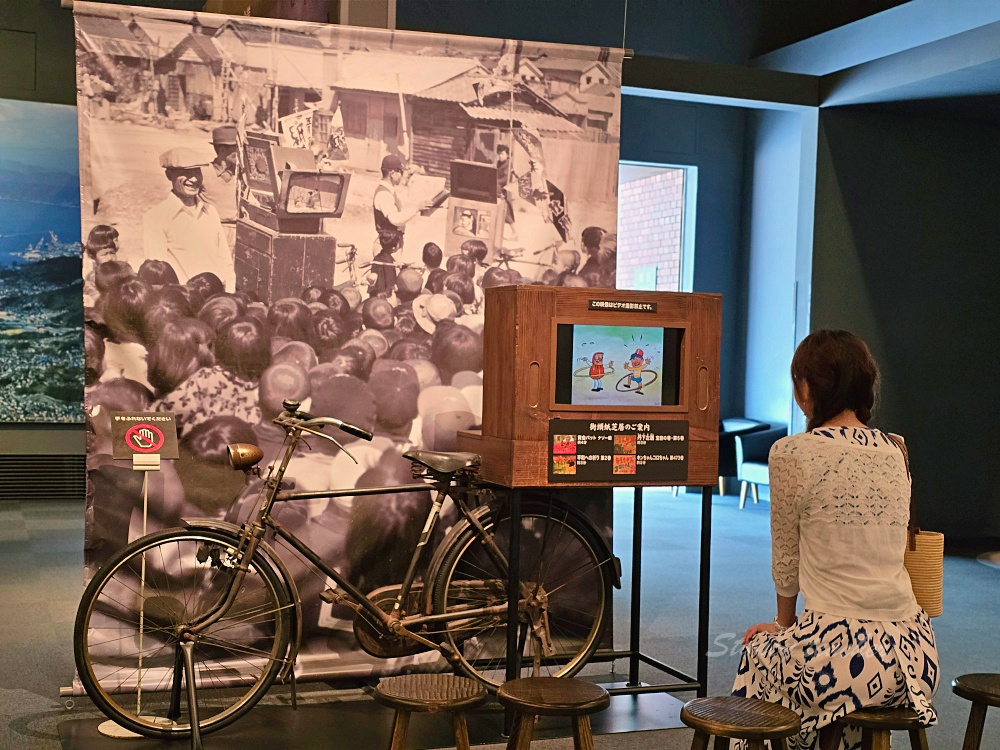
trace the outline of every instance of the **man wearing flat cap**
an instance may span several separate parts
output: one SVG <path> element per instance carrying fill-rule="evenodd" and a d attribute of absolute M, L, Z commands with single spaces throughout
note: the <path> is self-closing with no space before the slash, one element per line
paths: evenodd
<path fill-rule="evenodd" d="M 202 200 L 215 207 L 218 212 L 229 241 L 230 248 L 234 246 L 236 221 L 238 217 L 237 208 L 239 183 L 237 178 L 239 165 L 237 135 L 237 127 L 228 125 L 215 128 L 212 132 L 212 143 L 217 156 L 203 172 Z"/>
<path fill-rule="evenodd" d="M 143 218 L 144 253 L 147 259 L 163 260 L 170 263 L 182 284 L 192 277 L 205 272 L 212 272 L 223 282 L 227 291 L 234 291 L 235 275 L 233 260 L 217 209 L 202 198 L 203 178 L 202 168 L 208 166 L 208 160 L 195 150 L 181 147 L 172 149 L 161 154 L 160 163 L 171 186 L 171 192 L 162 202 L 147 211 Z"/>

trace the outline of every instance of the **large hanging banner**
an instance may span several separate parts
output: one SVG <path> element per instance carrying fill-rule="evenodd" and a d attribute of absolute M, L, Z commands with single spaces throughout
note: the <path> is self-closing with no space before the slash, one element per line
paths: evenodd
<path fill-rule="evenodd" d="M 334 416 L 375 431 L 374 442 L 348 445 L 358 464 L 321 439 L 293 459 L 286 478 L 298 491 L 409 483 L 408 448 L 454 449 L 456 431 L 478 426 L 482 413 L 482 289 L 512 282 L 614 287 L 621 51 L 253 19 L 76 2 L 75 6 L 84 252 L 85 346 L 102 374 L 86 395 L 89 431 L 86 560 L 89 573 L 143 529 L 141 473 L 111 456 L 111 412 L 174 412 L 181 456 L 150 475 L 147 531 L 179 525 L 182 517 L 211 516 L 241 522 L 252 509 L 260 488 L 226 466 L 226 444 L 256 442 L 272 461 L 285 435 L 271 423 L 285 397 L 300 401 L 313 414 Z M 277 518 L 366 592 L 401 579 L 430 504 L 429 496 L 411 494 L 301 502 L 280 507 Z M 302 595 L 305 617 L 300 677 L 392 672 L 437 655 L 381 660 L 363 654 L 353 635 L 350 609 L 320 601 L 327 583 L 289 553 L 285 555 Z M 601 494 L 574 499 L 610 534 L 610 502 Z"/>

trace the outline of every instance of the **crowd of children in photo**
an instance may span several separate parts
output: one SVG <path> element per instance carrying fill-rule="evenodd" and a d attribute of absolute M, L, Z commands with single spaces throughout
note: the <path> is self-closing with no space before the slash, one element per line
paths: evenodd
<path fill-rule="evenodd" d="M 85 248 L 85 355 L 91 497 L 101 501 L 89 503 L 88 565 L 96 565 L 143 532 L 179 525 L 184 516 L 214 516 L 242 520 L 257 493 L 245 477 L 227 466 L 226 445 L 235 442 L 255 443 L 263 449 L 268 463 L 278 455 L 285 432 L 272 423 L 286 400 L 299 401 L 312 414 L 336 417 L 374 432 L 372 443 L 347 443 L 348 457 L 330 442 L 316 439 L 299 448 L 288 469 L 289 486 L 304 492 L 410 482 L 410 466 L 402 456 L 408 449 L 453 450 L 458 430 L 474 428 L 482 422 L 483 290 L 494 286 L 527 283 L 516 270 L 484 263 L 489 251 L 481 239 L 469 239 L 448 260 L 434 242 L 423 247 L 423 267 L 402 267 L 376 259 L 361 285 L 302 289 L 300 295 L 264 303 L 247 291 L 228 292 L 216 274 L 202 272 L 181 283 L 169 262 L 148 259 L 137 268 L 117 259 L 118 232 L 101 224 L 90 232 Z M 387 497 L 309 501 L 280 508 L 280 521 L 347 571 L 356 584 L 369 589 L 398 577 L 396 549 L 410 549 L 430 501 L 429 495 L 411 493 Z M 141 518 L 141 476 L 125 463 L 111 458 L 111 411 L 164 411 L 176 414 L 181 460 L 167 461 L 150 486 L 148 518 Z M 589 226 L 581 237 L 586 263 L 577 250 L 560 250 L 536 283 L 570 286 L 614 286 L 616 236 Z"/>

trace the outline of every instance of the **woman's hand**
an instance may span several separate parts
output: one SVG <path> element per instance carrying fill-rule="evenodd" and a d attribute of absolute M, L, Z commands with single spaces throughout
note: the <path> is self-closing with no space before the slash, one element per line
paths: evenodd
<path fill-rule="evenodd" d="M 767 623 L 761 623 L 751 626 L 745 633 L 742 639 L 742 644 L 747 645 L 752 638 L 759 633 L 777 634 L 780 630 L 779 626 L 773 622 L 769 622 Z"/>

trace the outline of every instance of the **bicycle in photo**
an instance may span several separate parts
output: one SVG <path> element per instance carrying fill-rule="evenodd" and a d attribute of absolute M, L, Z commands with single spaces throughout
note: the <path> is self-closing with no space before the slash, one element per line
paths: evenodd
<path fill-rule="evenodd" d="M 150 737 L 189 737 L 192 732 L 185 674 L 194 673 L 199 734 L 223 728 L 248 712 L 275 682 L 292 678 L 302 627 L 302 607 L 297 588 L 275 546 L 289 547 L 337 585 L 321 594 L 326 601 L 353 608 L 353 631 L 363 651 L 384 659 L 437 650 L 454 669 L 494 689 L 504 682 L 507 664 L 507 593 L 510 516 L 504 504 L 477 478 L 478 455 L 415 450 L 405 454 L 413 469 L 414 483 L 391 487 L 355 488 L 318 492 L 284 491 L 282 478 L 301 440 L 309 434 L 340 444 L 322 430 L 330 425 L 369 441 L 372 433 L 334 418 L 311 416 L 289 401 L 275 421 L 287 434 L 280 455 L 268 469 L 248 519 L 241 526 L 216 519 L 188 519 L 185 526 L 138 538 L 104 564 L 86 587 L 73 630 L 76 667 L 87 694 L 107 716 L 128 729 Z M 595 527 L 578 511 L 559 500 L 522 499 L 517 643 L 524 675 L 570 676 L 578 672 L 595 652 L 610 617 L 611 588 L 621 586 L 618 562 Z M 274 504 L 314 499 L 431 491 L 432 502 L 402 582 L 364 593 L 272 516 Z M 261 450 L 253 444 L 229 445 L 232 468 L 260 475 Z M 459 518 L 437 545 L 429 545 L 443 505 L 450 497 Z"/>

